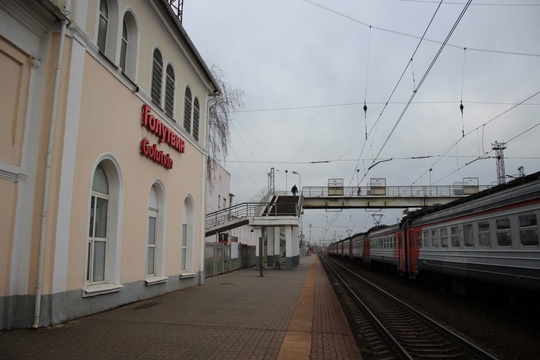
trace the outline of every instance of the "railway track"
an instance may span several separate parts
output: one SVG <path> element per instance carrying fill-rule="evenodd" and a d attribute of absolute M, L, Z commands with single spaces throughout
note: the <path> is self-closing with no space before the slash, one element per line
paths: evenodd
<path fill-rule="evenodd" d="M 322 257 L 323 263 L 333 281 L 337 282 L 349 295 L 345 301 L 350 308 L 362 340 L 365 345 L 360 349 L 365 359 L 494 359 L 496 358 L 462 337 L 401 301 L 379 287 L 327 257 Z"/>

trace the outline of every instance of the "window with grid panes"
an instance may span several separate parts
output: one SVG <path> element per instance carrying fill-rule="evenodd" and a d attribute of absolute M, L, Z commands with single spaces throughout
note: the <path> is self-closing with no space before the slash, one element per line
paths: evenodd
<path fill-rule="evenodd" d="M 128 33 L 127 26 L 125 18 L 123 21 L 122 34 L 121 44 L 120 61 L 120 67 L 125 74 L 126 70 L 126 61 L 128 46 Z"/>
<path fill-rule="evenodd" d="M 471 224 L 467 224 L 463 226 L 463 228 L 464 246 L 467 247 L 473 247 L 474 245 L 473 229 L 473 225 Z"/>
<path fill-rule="evenodd" d="M 483 247 L 489 247 L 491 246 L 490 237 L 490 227 L 489 222 L 480 222 L 478 223 L 479 241 L 479 245 Z"/>
<path fill-rule="evenodd" d="M 452 247 L 456 247 L 456 248 L 460 246 L 459 231 L 459 227 L 455 226 L 453 227 L 451 227 L 451 241 Z"/>
<path fill-rule="evenodd" d="M 200 113 L 200 109 L 199 102 L 198 98 L 195 98 L 194 101 L 193 122 L 193 136 L 197 142 L 198 140 L 199 142 L 199 131 Z"/>
<path fill-rule="evenodd" d="M 163 64 L 163 61 L 161 53 L 158 49 L 155 49 L 153 55 L 152 75 L 151 94 L 152 101 L 156 104 L 161 107 L 162 91 Z"/>
<path fill-rule="evenodd" d="M 499 246 L 511 246 L 510 224 L 510 220 L 508 218 L 505 218 L 501 219 L 497 219 L 496 221 L 497 237 L 497 242 Z"/>
<path fill-rule="evenodd" d="M 431 235 L 432 247 L 438 248 L 439 246 L 439 240 L 438 231 L 437 229 L 433 229 L 432 231 L 431 229 Z"/>
<path fill-rule="evenodd" d="M 109 188 L 107 178 L 104 170 L 98 165 L 94 174 L 92 185 L 92 193 L 90 205 L 90 212 L 87 262 L 86 279 L 87 283 L 100 283 L 105 281 L 105 275 L 106 253 L 108 234 L 107 235 L 108 224 Z"/>
<path fill-rule="evenodd" d="M 184 114 L 184 128 L 187 132 L 191 134 L 191 124 L 192 102 L 192 98 L 191 91 L 189 87 L 187 87 L 185 91 Z"/>
<path fill-rule="evenodd" d="M 440 230 L 440 234 L 441 246 L 446 248 L 447 246 L 448 248 L 448 235 L 447 228 L 441 228 Z"/>
<path fill-rule="evenodd" d="M 423 243 L 425 248 L 429 248 L 430 246 L 430 240 L 429 231 L 423 231 L 422 240 L 423 238 Z"/>
<path fill-rule="evenodd" d="M 187 270 L 187 235 L 188 237 L 187 230 L 187 224 L 182 224 L 182 229 L 181 250 L 181 270 Z"/>
<path fill-rule="evenodd" d="M 165 111 L 167 115 L 174 119 L 174 108 L 175 86 L 175 74 L 173 68 L 169 63 L 166 70 L 166 75 L 165 98 Z"/>
<path fill-rule="evenodd" d="M 97 43 L 99 50 L 103 53 L 105 53 L 108 27 L 109 15 L 108 3 L 107 0 L 100 0 L 99 15 L 98 35 L 98 39 Z"/>
<path fill-rule="evenodd" d="M 539 234 L 538 227 L 537 218 L 535 214 L 527 214 L 525 215 L 520 215 L 519 219 L 520 241 L 522 246 L 539 246 Z"/>

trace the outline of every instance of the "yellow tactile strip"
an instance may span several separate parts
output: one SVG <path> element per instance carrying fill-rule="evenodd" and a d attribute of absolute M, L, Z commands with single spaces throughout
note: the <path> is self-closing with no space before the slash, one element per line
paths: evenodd
<path fill-rule="evenodd" d="M 313 318 L 314 298 L 315 260 L 313 261 L 308 272 L 307 278 L 301 293 L 294 313 L 292 317 L 278 356 L 278 360 L 285 360 L 310 359 L 311 347 L 311 335 Z"/>

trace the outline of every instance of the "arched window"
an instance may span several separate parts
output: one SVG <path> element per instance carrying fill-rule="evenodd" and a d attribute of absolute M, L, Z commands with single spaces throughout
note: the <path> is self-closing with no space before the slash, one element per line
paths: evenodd
<path fill-rule="evenodd" d="M 199 135 L 200 109 L 199 102 L 198 98 L 195 98 L 194 101 L 193 122 L 193 136 L 197 142 L 198 140 L 199 142 Z"/>
<path fill-rule="evenodd" d="M 120 67 L 125 74 L 127 56 L 128 44 L 128 31 L 125 17 L 123 21 L 122 34 L 121 46 L 120 61 Z"/>
<path fill-rule="evenodd" d="M 106 47 L 107 35 L 109 19 L 109 6 L 107 0 L 100 0 L 99 12 L 98 33 L 98 39 L 97 43 L 99 50 L 103 53 L 105 53 Z"/>
<path fill-rule="evenodd" d="M 119 170 L 117 163 L 112 157 L 106 157 L 97 165 L 92 178 L 89 212 L 87 247 L 85 270 L 85 294 L 90 296 L 113 291 L 117 291 L 121 288 L 118 262 L 120 257 L 121 241 L 121 227 L 120 220 L 122 191 Z"/>
<path fill-rule="evenodd" d="M 164 282 L 168 279 L 165 275 L 165 225 L 166 211 L 164 189 L 160 182 L 155 182 L 150 189 L 148 200 L 148 222 L 147 245 L 146 268 L 146 277 L 145 281 L 147 285 L 151 285 Z"/>
<path fill-rule="evenodd" d="M 120 59 L 119 64 L 124 74 L 130 78 L 134 82 L 136 82 L 137 65 L 138 39 L 138 33 L 136 20 L 132 12 L 127 11 L 124 15 L 120 48 Z"/>
<path fill-rule="evenodd" d="M 193 235 L 194 221 L 194 208 L 192 199 L 188 196 L 184 201 L 183 212 L 181 242 L 181 271 L 184 272 L 193 271 L 193 253 L 193 241 L 194 233 Z"/>
<path fill-rule="evenodd" d="M 116 62 L 118 51 L 121 47 L 118 41 L 121 40 L 121 34 L 117 33 L 123 28 L 118 24 L 121 22 L 119 13 L 118 0 L 101 0 L 96 1 L 97 9 L 96 28 L 97 32 L 96 43 L 100 52 L 112 61 Z"/>
<path fill-rule="evenodd" d="M 166 70 L 166 75 L 165 98 L 165 110 L 166 114 L 173 118 L 174 118 L 174 107 L 175 85 L 175 76 L 174 71 L 171 65 L 169 64 Z"/>
<path fill-rule="evenodd" d="M 156 268 L 155 264 L 156 252 L 157 225 L 158 213 L 159 212 L 157 195 L 156 190 L 154 186 L 152 186 L 149 197 L 148 216 L 148 234 L 147 257 L 147 267 L 146 276 L 154 276 L 156 273 Z"/>
<path fill-rule="evenodd" d="M 192 98 L 191 91 L 189 87 L 187 87 L 185 91 L 184 115 L 184 128 L 187 132 L 191 134 L 191 120 L 192 102 Z"/>
<path fill-rule="evenodd" d="M 162 83 L 163 71 L 163 62 L 161 52 L 157 49 L 155 49 L 153 55 L 152 76 L 151 93 L 151 97 L 154 103 L 161 106 Z"/>
<path fill-rule="evenodd" d="M 105 282 L 105 264 L 108 235 L 109 195 L 109 187 L 107 177 L 102 167 L 99 165 L 94 173 L 92 185 L 92 192 L 90 206 L 89 230 L 88 245 L 87 272 L 86 281 L 91 284 Z"/>

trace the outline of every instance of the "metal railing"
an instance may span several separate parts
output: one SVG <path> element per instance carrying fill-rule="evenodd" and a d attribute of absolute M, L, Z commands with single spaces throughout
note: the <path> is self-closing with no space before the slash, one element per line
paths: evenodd
<path fill-rule="evenodd" d="M 238 247 L 238 257 L 233 259 L 231 255 L 231 244 L 207 243 L 205 245 L 205 278 L 206 278 L 257 265 L 256 264 L 256 246 L 251 246 L 239 244 Z"/>
<path fill-rule="evenodd" d="M 258 203 L 243 203 L 219 210 L 206 215 L 205 228 L 211 228 L 220 225 L 224 223 L 242 219 L 246 217 L 265 216 L 296 216 L 297 214 L 296 202 L 262 202 Z"/>
<path fill-rule="evenodd" d="M 492 186 L 486 185 L 475 185 L 471 186 L 463 185 L 442 185 L 438 186 L 387 186 L 383 187 L 371 186 L 342 186 L 338 187 L 318 186 L 303 186 L 301 196 L 307 197 L 345 196 L 346 197 L 371 196 L 382 197 L 380 196 L 397 197 L 454 197 L 467 196 L 490 188 Z"/>

